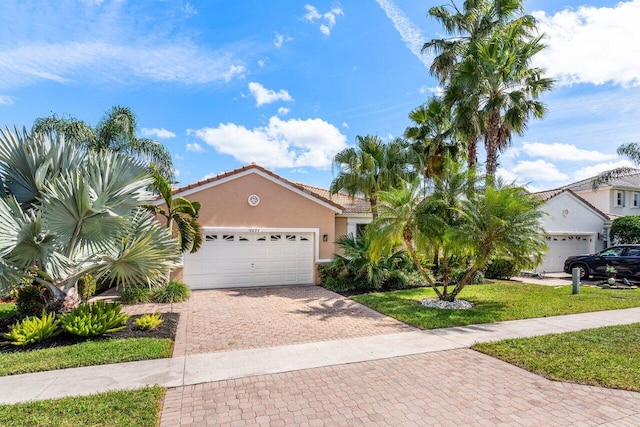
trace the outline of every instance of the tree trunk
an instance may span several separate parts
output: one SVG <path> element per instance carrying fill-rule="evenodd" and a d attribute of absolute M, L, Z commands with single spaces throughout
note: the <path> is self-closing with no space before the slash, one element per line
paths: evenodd
<path fill-rule="evenodd" d="M 378 216 L 377 201 L 377 197 L 371 197 L 369 201 L 370 201 L 372 216 L 373 220 L 375 220 Z"/>
<path fill-rule="evenodd" d="M 487 155 L 486 166 L 486 176 L 487 184 L 493 185 L 495 181 L 495 176 L 498 165 L 499 138 L 500 128 L 500 117 L 499 112 L 495 112 L 490 115 L 487 125 L 487 128 L 485 132 L 485 146 Z"/>
<path fill-rule="evenodd" d="M 477 136 L 472 136 L 467 142 L 467 150 L 468 170 L 475 170 L 477 163 Z"/>
<path fill-rule="evenodd" d="M 439 299 L 442 299 L 442 294 L 439 289 L 437 289 L 435 282 L 431 278 L 427 272 L 417 258 L 417 256 L 413 247 L 412 241 L 411 237 L 404 234 L 403 238 L 407 251 L 411 259 L 416 267 L 420 273 L 431 287 L 433 288 Z"/>

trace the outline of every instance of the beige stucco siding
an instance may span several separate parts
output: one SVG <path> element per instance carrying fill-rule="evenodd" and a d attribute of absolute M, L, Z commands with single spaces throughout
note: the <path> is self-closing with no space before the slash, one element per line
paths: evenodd
<path fill-rule="evenodd" d="M 249 174 L 190 194 L 186 196 L 189 200 L 201 202 L 202 206 L 199 216 L 199 220 L 203 227 L 279 228 L 310 228 L 319 229 L 319 259 L 329 259 L 334 252 L 335 230 L 335 211 L 264 177 L 257 174 Z M 253 194 L 260 196 L 260 203 L 254 207 L 249 205 L 248 197 Z M 326 233 L 327 241 L 322 240 Z"/>

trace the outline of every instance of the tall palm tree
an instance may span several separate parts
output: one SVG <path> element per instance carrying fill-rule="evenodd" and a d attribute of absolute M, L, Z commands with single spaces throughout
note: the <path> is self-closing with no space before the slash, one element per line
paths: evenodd
<path fill-rule="evenodd" d="M 542 93 L 551 89 L 553 80 L 542 77 L 543 70 L 530 65 L 532 58 L 545 47 L 541 42 L 541 36 L 534 36 L 536 26 L 534 17 L 524 14 L 523 0 L 466 0 L 461 10 L 453 4 L 430 9 L 429 14 L 439 20 L 450 37 L 432 40 L 424 45 L 423 50 L 435 51 L 436 55 L 430 71 L 445 85 L 445 101 L 456 110 L 456 123 L 466 137 L 470 165 L 474 165 L 476 145 L 481 131 L 487 153 L 486 169 L 488 182 L 492 182 L 498 165 L 498 153 L 509 145 L 513 133 L 522 134 L 530 117 L 541 118 L 546 110 L 544 104 L 537 100 Z"/>
<path fill-rule="evenodd" d="M 165 218 L 167 227 L 171 235 L 175 234 L 182 252 L 196 253 L 200 248 L 203 240 L 203 230 L 201 225 L 198 221 L 198 213 L 201 207 L 201 203 L 196 201 L 190 201 L 182 197 L 178 197 L 174 198 L 172 188 L 170 182 L 163 176 L 159 172 L 153 173 L 154 182 L 154 186 L 160 194 L 164 201 L 164 206 L 147 205 L 147 209 L 156 214 L 160 215 Z M 176 227 L 175 232 L 173 228 L 174 222 Z"/>
<path fill-rule="evenodd" d="M 404 135 L 411 143 L 411 149 L 414 156 L 416 167 L 422 174 L 425 181 L 435 176 L 442 176 L 445 165 L 448 161 L 457 157 L 461 148 L 454 129 L 451 116 L 451 111 L 438 97 L 433 97 L 426 103 L 416 108 L 409 113 L 409 118 L 415 124 L 406 129 Z"/>
<path fill-rule="evenodd" d="M 124 285 L 145 283 L 149 285 L 163 282 L 165 272 L 178 264 L 179 254 L 175 239 L 141 206 L 153 200 L 154 195 L 146 189 L 153 182 L 143 164 L 124 155 L 107 151 L 96 153 L 66 142 L 61 135 L 54 136 L 0 129 L 0 182 L 3 186 L 0 190 L 4 197 L 0 198 L 0 288 L 6 289 L 31 278 L 46 286 L 51 292 L 50 308 L 59 308 L 63 304 L 68 306 L 80 302 L 75 290 L 78 279 L 89 274 Z"/>
<path fill-rule="evenodd" d="M 55 113 L 51 116 L 36 119 L 32 128 L 32 132 L 48 133 L 53 132 L 61 134 L 69 141 L 95 151 L 109 151 L 123 153 L 149 164 L 153 164 L 166 177 L 170 179 L 173 177 L 173 165 L 170 153 L 161 143 L 147 138 L 138 138 L 136 131 L 138 122 L 136 116 L 129 107 L 115 106 L 105 113 L 95 128 L 80 120 L 73 117 L 58 117 Z"/>
<path fill-rule="evenodd" d="M 370 201 L 373 218 L 378 217 L 378 192 L 390 189 L 400 184 L 403 179 L 411 179 L 414 175 L 409 162 L 406 142 L 401 139 L 396 139 L 386 144 L 378 136 L 356 136 L 357 146 L 345 149 L 334 156 L 334 165 L 339 167 L 340 171 L 331 183 L 330 190 L 333 194 L 343 191 L 352 196 L 362 195 Z"/>

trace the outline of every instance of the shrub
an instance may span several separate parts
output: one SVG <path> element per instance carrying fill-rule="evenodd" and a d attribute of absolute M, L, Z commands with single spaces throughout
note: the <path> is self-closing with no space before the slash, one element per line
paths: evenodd
<path fill-rule="evenodd" d="M 11 326 L 10 332 L 4 336 L 12 345 L 25 345 L 35 343 L 55 336 L 61 333 L 60 322 L 55 313 L 46 313 L 43 309 L 41 317 L 28 317 L 19 322 Z"/>
<path fill-rule="evenodd" d="M 410 286 L 407 274 L 400 270 L 393 270 L 388 273 L 388 275 L 382 283 L 382 288 L 386 290 L 394 290 L 405 289 Z"/>
<path fill-rule="evenodd" d="M 128 286 L 124 287 L 120 293 L 120 302 L 127 304 L 135 304 L 146 303 L 151 300 L 151 291 L 147 286 L 141 285 L 139 286 Z"/>
<path fill-rule="evenodd" d="M 172 280 L 166 284 L 156 288 L 151 291 L 151 301 L 158 303 L 172 303 L 185 301 L 189 298 L 190 290 L 187 285 L 176 280 Z"/>
<path fill-rule="evenodd" d="M 518 269 L 511 259 L 500 257 L 496 257 L 489 260 L 484 276 L 491 279 L 508 279 L 518 274 Z"/>
<path fill-rule="evenodd" d="M 45 305 L 50 291 L 42 285 L 33 284 L 22 287 L 18 290 L 16 298 L 16 306 L 17 312 L 20 317 L 37 316 L 45 309 Z"/>
<path fill-rule="evenodd" d="M 96 294 L 97 286 L 97 281 L 93 275 L 87 274 L 81 278 L 78 282 L 78 293 L 80 297 L 82 302 L 87 302 L 90 298 Z"/>
<path fill-rule="evenodd" d="M 117 303 L 107 303 L 101 301 L 91 304 L 81 304 L 81 305 L 62 317 L 62 324 L 65 330 L 72 334 L 87 337 L 91 337 L 118 331 L 124 329 L 127 320 L 129 316 L 125 313 L 121 313 L 122 305 Z"/>
<path fill-rule="evenodd" d="M 611 240 L 619 244 L 640 243 L 640 216 L 635 215 L 631 215 L 618 218 L 613 221 L 610 231 L 610 236 Z"/>
<path fill-rule="evenodd" d="M 164 321 L 161 317 L 160 313 L 155 313 L 151 314 L 144 314 L 135 320 L 135 323 L 138 328 L 142 330 L 149 330 L 154 329 L 164 322 Z"/>
<path fill-rule="evenodd" d="M 323 285 L 326 289 L 337 292 L 344 292 L 360 290 L 370 290 L 371 288 L 370 284 L 365 280 L 351 276 L 344 276 L 340 277 L 328 277 Z"/>

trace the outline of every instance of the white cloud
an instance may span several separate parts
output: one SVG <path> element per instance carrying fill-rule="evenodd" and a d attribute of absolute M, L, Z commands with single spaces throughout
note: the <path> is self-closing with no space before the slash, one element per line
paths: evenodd
<path fill-rule="evenodd" d="M 192 16 L 198 14 L 198 12 L 194 6 L 189 2 L 185 2 L 182 8 L 183 13 L 188 16 Z"/>
<path fill-rule="evenodd" d="M 187 16 L 182 12 L 190 10 L 190 3 L 169 2 L 157 9 L 148 2 L 127 2 L 123 1 L 95 2 L 90 6 L 77 1 L 48 3 L 23 1 L 5 8 L 0 16 L 0 27 L 3 35 L 0 39 L 0 90 L 36 84 L 47 81 L 73 85 L 103 83 L 136 85 L 158 83 L 201 84 L 222 83 L 242 77 L 245 71 L 245 59 L 239 56 L 240 51 L 246 52 L 241 43 L 213 48 L 196 43 L 188 34 L 180 31 Z M 155 13 L 149 13 L 152 7 Z"/>
<path fill-rule="evenodd" d="M 256 99 L 256 106 L 260 106 L 274 102 L 279 100 L 282 101 L 292 101 L 293 99 L 287 91 L 282 89 L 278 92 L 270 89 L 267 89 L 259 83 L 255 82 L 250 82 L 248 86 L 251 93 Z"/>
<path fill-rule="evenodd" d="M 567 9 L 549 16 L 543 11 L 535 12 L 540 31 L 546 34 L 545 42 L 549 47 L 537 56 L 536 63 L 547 69 L 548 73 L 556 77 L 560 85 L 568 85 L 578 83 L 592 83 L 598 85 L 608 82 L 624 86 L 640 85 L 640 50 L 637 42 L 640 38 L 640 0 L 620 2 L 612 7 L 582 6 L 576 9 Z"/>
<path fill-rule="evenodd" d="M 538 181 L 560 181 L 568 179 L 568 175 L 560 172 L 554 164 L 541 160 L 536 160 L 534 161 L 521 161 L 514 167 L 510 171 L 523 181 L 533 180 Z"/>
<path fill-rule="evenodd" d="M 199 144 L 197 143 L 187 143 L 186 146 L 186 150 L 189 152 L 197 152 L 199 153 L 207 151 Z"/>
<path fill-rule="evenodd" d="M 174 157 L 178 160 L 184 160 L 184 156 L 178 154 L 174 154 Z"/>
<path fill-rule="evenodd" d="M 622 160 L 614 162 L 608 162 L 602 163 L 588 167 L 582 168 L 575 172 L 573 177 L 576 181 L 592 177 L 597 175 L 602 172 L 618 168 L 625 167 L 635 167 L 633 163 L 628 160 Z"/>
<path fill-rule="evenodd" d="M 175 169 L 174 168 L 174 173 L 175 177 L 179 177 L 181 172 L 179 171 L 181 170 Z"/>
<path fill-rule="evenodd" d="M 13 105 L 14 101 L 12 97 L 5 95 L 0 95 L 0 105 Z"/>
<path fill-rule="evenodd" d="M 521 148 L 521 151 L 532 157 L 541 157 L 555 160 L 572 161 L 593 161 L 593 162 L 617 159 L 619 155 L 613 154 L 606 154 L 598 151 L 581 149 L 572 144 L 566 144 L 556 143 L 548 144 L 536 142 L 524 142 Z"/>
<path fill-rule="evenodd" d="M 278 33 L 275 33 L 274 41 L 273 42 L 275 47 L 280 48 L 286 42 L 294 41 L 293 40 L 293 38 L 289 36 Z"/>
<path fill-rule="evenodd" d="M 265 60 L 261 60 L 263 59 L 257 61 L 259 67 L 262 68 L 263 68 L 265 64 Z"/>
<path fill-rule="evenodd" d="M 270 118 L 267 126 L 250 129 L 232 123 L 222 124 L 215 128 L 204 128 L 192 132 L 198 137 L 221 153 L 230 155 L 244 163 L 256 162 L 267 167 L 276 168 L 298 168 L 303 167 L 328 168 L 332 163 L 334 155 L 346 147 L 346 137 L 334 126 L 320 119 L 293 119 L 285 121 L 275 116 Z"/>
<path fill-rule="evenodd" d="M 344 16 L 344 12 L 342 8 L 338 7 L 334 7 L 329 11 L 322 14 L 318 12 L 317 8 L 309 4 L 307 4 L 304 6 L 307 12 L 304 17 L 308 22 L 314 23 L 318 20 L 323 20 L 319 28 L 322 33 L 326 36 L 330 35 L 332 29 L 336 23 L 337 16 Z"/>
<path fill-rule="evenodd" d="M 429 93 L 438 97 L 442 97 L 444 94 L 444 88 L 441 86 L 432 86 L 434 87 L 421 86 L 418 93 L 425 94 Z"/>
<path fill-rule="evenodd" d="M 175 133 L 163 128 L 141 128 L 141 134 L 146 137 L 155 137 L 161 139 L 165 139 L 177 137 Z"/>
<path fill-rule="evenodd" d="M 287 115 L 290 111 L 290 109 L 285 107 L 279 107 L 278 110 L 278 114 L 281 115 Z"/>
<path fill-rule="evenodd" d="M 349 129 L 349 126 L 347 122 L 343 122 L 341 126 L 346 129 Z"/>
<path fill-rule="evenodd" d="M 398 8 L 392 0 L 376 0 L 379 5 L 389 18 L 400 35 L 402 40 L 410 51 L 427 67 L 431 66 L 432 59 L 430 55 L 426 55 L 422 53 L 422 48 L 426 40 L 419 29 L 404 13 L 400 8 Z"/>

